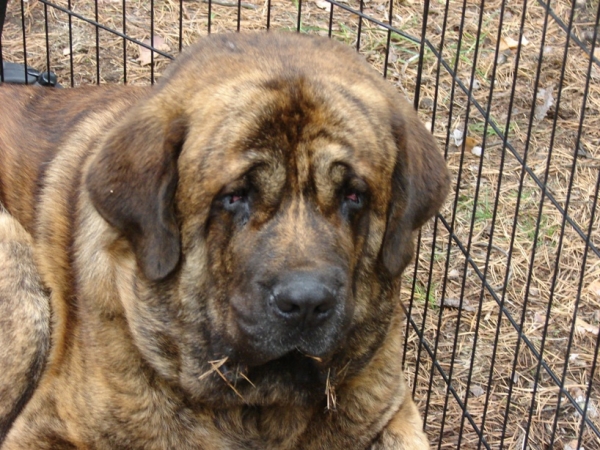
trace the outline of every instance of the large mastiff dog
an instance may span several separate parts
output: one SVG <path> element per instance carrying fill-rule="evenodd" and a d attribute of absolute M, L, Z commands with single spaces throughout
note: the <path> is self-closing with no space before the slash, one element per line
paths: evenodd
<path fill-rule="evenodd" d="M 1 348 L 14 348 L 22 358 L 3 354 L 10 380 L 0 376 L 12 406 L 3 409 L 4 449 L 423 449 L 428 447 L 417 410 L 406 388 L 401 368 L 402 309 L 399 303 L 399 277 L 413 254 L 413 232 L 438 210 L 447 192 L 448 174 L 434 141 L 405 100 L 352 50 L 326 39 L 297 34 L 211 35 L 182 54 L 155 88 L 105 87 L 61 90 L 0 86 L 0 200 L 11 215 L 4 222 L 16 238 L 0 280 L 7 324 Z M 39 299 L 49 290 L 49 307 Z"/>

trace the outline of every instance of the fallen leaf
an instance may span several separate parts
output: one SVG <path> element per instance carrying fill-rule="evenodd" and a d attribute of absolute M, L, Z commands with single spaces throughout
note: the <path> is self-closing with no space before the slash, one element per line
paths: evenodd
<path fill-rule="evenodd" d="M 458 147 L 462 145 L 463 141 L 463 134 L 462 130 L 458 129 L 455 129 L 453 132 L 453 136 L 455 145 Z"/>
<path fill-rule="evenodd" d="M 565 444 L 564 449 L 565 450 L 577 450 L 577 446 L 578 440 L 576 439 Z M 580 447 L 579 450 L 584 450 L 583 447 Z"/>
<path fill-rule="evenodd" d="M 331 10 L 331 3 L 326 0 L 315 0 L 315 3 L 318 8 L 325 10 L 328 12 Z"/>
<path fill-rule="evenodd" d="M 581 319 L 577 318 L 576 321 L 576 330 L 580 333 L 588 332 L 593 334 L 594 335 L 598 335 L 600 330 L 598 326 L 596 326 L 589 324 Z"/>
<path fill-rule="evenodd" d="M 170 51 L 170 48 L 164 39 L 164 38 L 158 35 L 154 35 L 154 39 L 153 42 L 149 39 L 142 41 L 143 43 L 153 47 L 157 50 L 162 51 Z M 140 54 L 137 60 L 140 64 L 142 66 L 151 64 L 152 60 L 152 51 L 145 47 L 138 45 Z"/>
<path fill-rule="evenodd" d="M 544 89 L 540 88 L 538 91 L 538 95 L 543 101 L 543 105 L 537 105 L 535 109 L 535 113 L 534 115 L 536 120 L 542 120 L 547 114 L 548 110 L 552 107 L 554 103 L 554 99 L 552 95 L 552 91 L 554 87 L 552 84 L 548 89 Z"/>
<path fill-rule="evenodd" d="M 589 158 L 590 156 L 581 142 L 578 145 L 577 152 L 577 156 L 580 157 L 585 158 Z"/>
<path fill-rule="evenodd" d="M 510 54 L 510 50 L 508 49 L 499 54 L 497 60 L 497 64 L 500 65 L 504 64 L 508 61 L 508 57 Z"/>
<path fill-rule="evenodd" d="M 453 280 L 459 279 L 460 275 L 459 271 L 456 269 L 452 269 L 448 274 L 448 279 Z"/>
<path fill-rule="evenodd" d="M 545 324 L 546 320 L 546 315 L 540 313 L 536 311 L 534 315 L 534 322 L 538 324 Z"/>
<path fill-rule="evenodd" d="M 588 286 L 588 289 L 591 293 L 600 298 L 600 280 L 597 280 L 593 282 Z"/>
<path fill-rule="evenodd" d="M 516 40 L 510 37 L 501 37 L 500 47 L 500 51 L 503 51 L 509 49 L 516 49 L 518 46 L 519 42 Z M 529 42 L 524 35 L 521 38 L 521 42 L 522 46 L 527 46 Z"/>
<path fill-rule="evenodd" d="M 428 110 L 432 110 L 434 105 L 434 100 L 428 97 L 422 97 L 419 103 L 419 108 Z"/>
<path fill-rule="evenodd" d="M 485 391 L 481 386 L 477 385 L 471 385 L 470 390 L 474 397 L 478 397 L 484 394 L 485 392 Z"/>
<path fill-rule="evenodd" d="M 470 312 L 474 312 L 477 310 L 473 306 L 469 305 L 467 301 L 463 299 L 462 306 L 459 299 L 451 298 L 445 298 L 443 301 L 443 305 L 448 307 L 460 309 Z"/>
<path fill-rule="evenodd" d="M 471 152 L 476 145 L 477 145 L 477 141 L 475 138 L 468 136 L 467 136 L 465 140 L 465 150 Z"/>
<path fill-rule="evenodd" d="M 474 146 L 471 151 L 472 154 L 478 157 L 482 157 L 481 156 L 483 152 L 483 151 L 481 146 Z"/>

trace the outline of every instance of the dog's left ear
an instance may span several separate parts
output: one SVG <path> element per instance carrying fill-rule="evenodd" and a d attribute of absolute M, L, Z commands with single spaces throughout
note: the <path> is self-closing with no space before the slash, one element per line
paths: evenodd
<path fill-rule="evenodd" d="M 169 275 L 176 267 L 180 258 L 180 234 L 175 214 L 174 199 L 178 181 L 177 160 L 185 138 L 186 129 L 185 122 L 175 112 L 164 106 L 156 108 L 149 103 L 136 107 L 108 135 L 100 151 L 94 158 L 87 173 L 86 182 L 92 203 L 105 220 L 120 231 L 131 244 L 138 264 L 144 274 L 149 280 L 158 281 Z"/>
<path fill-rule="evenodd" d="M 394 114 L 392 127 L 398 150 L 392 183 L 392 196 L 382 250 L 383 265 L 393 277 L 398 276 L 410 262 L 413 252 L 413 231 L 420 227 L 439 210 L 448 192 L 449 186 L 449 176 L 444 159 L 439 151 L 432 135 L 419 120 L 415 111 L 408 106 Z"/>

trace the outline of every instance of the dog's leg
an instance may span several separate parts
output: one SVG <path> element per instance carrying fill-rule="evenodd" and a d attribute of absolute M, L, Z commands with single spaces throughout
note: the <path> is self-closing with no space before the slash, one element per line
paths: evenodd
<path fill-rule="evenodd" d="M 423 431 L 421 418 L 418 410 L 414 402 L 411 398 L 407 397 L 397 412 L 373 444 L 370 450 L 429 450 L 430 448 L 427 437 Z"/>
<path fill-rule="evenodd" d="M 10 216 L 0 204 L 0 395 L 0 444 L 2 443 L 14 421 L 33 394 L 45 364 L 50 341 L 50 315 L 49 296 L 42 286 L 33 258 L 32 238 L 15 219 Z"/>

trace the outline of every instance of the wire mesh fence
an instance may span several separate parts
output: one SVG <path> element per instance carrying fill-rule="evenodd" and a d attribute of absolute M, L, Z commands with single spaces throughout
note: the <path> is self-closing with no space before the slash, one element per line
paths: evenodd
<path fill-rule="evenodd" d="M 597 209 L 600 178 L 600 6 L 598 0 L 513 1 L 315 0 L 98 0 L 94 2 L 17 0 L 10 2 L 1 43 L 2 59 L 54 72 L 63 86 L 93 83 L 147 84 L 156 81 L 172 56 L 203 34 L 244 30 L 283 30 L 322 34 L 355 47 L 378 70 L 414 103 L 422 118 L 436 136 L 453 175 L 453 189 L 441 214 L 421 231 L 415 264 L 406 271 L 403 292 L 407 313 L 404 365 L 434 448 L 600 449 L 600 376 L 598 368 L 600 309 L 600 235 Z"/>

